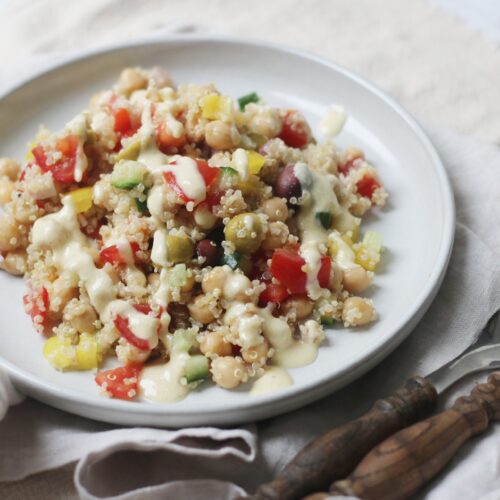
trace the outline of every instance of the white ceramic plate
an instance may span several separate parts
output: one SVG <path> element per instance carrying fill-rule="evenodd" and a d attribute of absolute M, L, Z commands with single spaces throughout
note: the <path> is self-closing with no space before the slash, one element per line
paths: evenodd
<path fill-rule="evenodd" d="M 381 231 L 387 249 L 372 294 L 381 318 L 369 328 L 356 330 L 332 329 L 313 364 L 290 371 L 295 384 L 280 392 L 258 397 L 249 396 L 244 390 L 227 391 L 205 384 L 180 403 L 156 405 L 100 398 L 91 373 L 60 373 L 52 369 L 41 354 L 43 340 L 33 329 L 22 308 L 23 281 L 1 273 L 0 281 L 0 364 L 25 393 L 58 408 L 84 416 L 117 424 L 175 426 L 235 423 L 260 419 L 289 411 L 326 395 L 343 386 L 375 365 L 405 338 L 430 305 L 446 269 L 453 241 L 454 215 L 453 197 L 444 169 L 434 148 L 415 120 L 395 102 L 369 83 L 333 63 L 299 51 L 266 44 L 232 39 L 181 37 L 144 42 L 130 46 L 121 46 L 75 59 L 32 78 L 3 97 L 0 103 L 0 156 L 9 155 L 21 158 L 41 122 L 55 131 L 85 106 L 92 94 L 111 85 L 123 67 L 132 65 L 164 65 L 178 82 L 215 82 L 221 91 L 237 96 L 256 90 L 269 104 L 301 109 L 315 129 L 328 104 L 337 103 L 345 107 L 349 114 L 348 122 L 337 140 L 342 146 L 354 144 L 363 148 L 379 172 L 390 194 L 390 202 L 383 212 L 374 212 L 364 226 Z"/>

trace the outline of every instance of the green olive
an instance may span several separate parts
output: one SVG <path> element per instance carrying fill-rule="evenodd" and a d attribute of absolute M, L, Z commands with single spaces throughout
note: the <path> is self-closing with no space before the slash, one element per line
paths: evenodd
<path fill-rule="evenodd" d="M 172 263 L 178 263 L 185 262 L 191 259 L 194 254 L 195 246 L 192 240 L 186 235 L 174 235 L 170 234 L 166 236 L 167 260 Z"/>
<path fill-rule="evenodd" d="M 258 250 L 264 238 L 264 233 L 261 220 L 260 220 L 259 216 L 253 213 L 242 213 L 232 218 L 225 227 L 225 239 L 233 244 L 237 252 L 246 253 L 252 253 Z"/>

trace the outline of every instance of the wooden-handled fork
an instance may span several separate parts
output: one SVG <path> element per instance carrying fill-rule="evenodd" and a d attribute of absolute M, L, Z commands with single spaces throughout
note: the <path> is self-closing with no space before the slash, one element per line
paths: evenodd
<path fill-rule="evenodd" d="M 400 500 L 408 498 L 442 470 L 464 443 L 472 437 L 486 430 L 490 422 L 500 420 L 500 371 L 489 375 L 488 381 L 475 387 L 469 396 L 459 398 L 450 409 L 404 429 L 391 436 L 368 453 L 347 479 L 335 482 L 331 487 L 328 496 L 343 495 L 355 496 L 365 500 Z"/>
<path fill-rule="evenodd" d="M 260 486 L 251 499 L 256 500 L 297 500 L 313 492 L 326 491 L 332 482 L 347 477 L 371 449 L 396 432 L 430 415 L 436 407 L 438 395 L 467 374 L 500 367 L 500 328 L 494 329 L 498 315 L 494 315 L 485 328 L 476 343 L 459 356 L 424 378 L 414 377 L 408 381 L 404 387 L 385 399 L 377 401 L 370 411 L 364 415 L 332 430 L 312 441 L 296 455 L 273 480 Z"/>

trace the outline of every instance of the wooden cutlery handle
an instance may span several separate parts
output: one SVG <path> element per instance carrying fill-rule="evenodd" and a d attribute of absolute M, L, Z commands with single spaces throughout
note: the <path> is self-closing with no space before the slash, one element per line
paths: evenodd
<path fill-rule="evenodd" d="M 255 500 L 285 500 L 299 498 L 311 492 L 326 490 L 333 480 L 345 477 L 350 473 L 365 454 L 377 444 L 398 430 L 430 414 L 436 406 L 437 396 L 435 388 L 425 378 L 415 377 L 406 382 L 405 386 L 387 398 L 377 401 L 369 412 L 359 418 L 334 429 L 307 444 L 280 473 L 275 480 L 260 486 L 256 493 L 251 497 Z"/>
<path fill-rule="evenodd" d="M 336 482 L 330 487 L 330 495 L 351 495 L 367 500 L 387 500 L 406 499 L 437 474 L 450 460 L 461 446 L 471 437 L 484 431 L 492 420 L 500 420 L 500 371 L 489 375 L 488 381 L 475 387 L 469 396 L 459 398 L 450 409 L 428 419 L 417 423 L 396 433 L 370 451 L 347 479 Z"/>

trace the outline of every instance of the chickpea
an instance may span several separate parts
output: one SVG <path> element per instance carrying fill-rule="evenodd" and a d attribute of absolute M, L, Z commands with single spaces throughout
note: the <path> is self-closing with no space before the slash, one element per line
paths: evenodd
<path fill-rule="evenodd" d="M 207 356 L 215 355 L 220 356 L 230 356 L 232 352 L 232 347 L 230 343 L 226 341 L 221 333 L 217 332 L 209 332 L 204 335 L 199 341 L 200 347 L 201 352 Z"/>
<path fill-rule="evenodd" d="M 333 291 L 340 291 L 342 285 L 343 277 L 343 271 L 337 263 L 332 262 L 331 270 L 329 280 L 329 289 Z"/>
<path fill-rule="evenodd" d="M 344 287 L 348 292 L 353 293 L 361 293 L 372 284 L 373 278 L 373 274 L 368 272 L 364 268 L 360 266 L 356 266 L 351 268 L 345 269 L 343 275 L 343 281 Z"/>
<path fill-rule="evenodd" d="M 245 366 L 242 359 L 229 356 L 225 356 L 217 358 L 212 361 L 211 368 L 213 379 L 217 385 L 226 389 L 232 389 L 238 386 L 242 382 L 247 380 L 248 376 L 245 369 Z"/>
<path fill-rule="evenodd" d="M 287 314 L 293 310 L 295 314 L 297 320 L 303 319 L 309 316 L 312 312 L 314 307 L 314 303 L 304 296 L 294 296 L 296 297 L 291 297 L 284 301 L 281 306 L 281 310 L 285 314 Z"/>
<path fill-rule="evenodd" d="M 169 262 L 176 263 L 186 262 L 192 258 L 194 254 L 195 246 L 192 240 L 186 235 L 178 234 L 180 235 L 176 235 L 168 234 L 166 238 L 167 258 Z"/>
<path fill-rule="evenodd" d="M 220 120 L 215 120 L 206 124 L 205 129 L 205 140 L 208 145 L 213 148 L 222 150 L 225 149 L 231 149 L 237 146 L 240 142 L 241 138 L 237 128 Z"/>
<path fill-rule="evenodd" d="M 6 176 L 10 181 L 15 181 L 19 175 L 20 167 L 19 163 L 15 159 L 9 158 L 0 158 L 0 176 Z"/>
<path fill-rule="evenodd" d="M 236 251 L 244 253 L 252 253 L 258 250 L 264 238 L 264 232 L 261 220 L 258 215 L 248 212 L 234 216 L 227 224 L 224 231 L 226 240 L 233 243 Z"/>
<path fill-rule="evenodd" d="M 203 276 L 201 286 L 202 284 L 202 290 L 206 293 L 214 292 L 216 289 L 223 290 L 224 284 L 228 274 L 225 268 L 220 267 L 216 267 Z"/>
<path fill-rule="evenodd" d="M 14 183 L 6 177 L 0 177 L 0 205 L 4 205 L 8 203 L 12 200 L 12 194 L 14 190 Z"/>
<path fill-rule="evenodd" d="M 211 299 L 206 295 L 199 295 L 192 300 L 188 305 L 189 312 L 192 318 L 196 321 L 203 324 L 208 324 L 212 322 L 215 318 L 215 316 L 210 308 L 209 302 Z"/>
<path fill-rule="evenodd" d="M 277 112 L 272 112 L 274 111 L 270 110 L 266 113 L 262 112 L 258 113 L 250 120 L 249 127 L 252 132 L 256 134 L 261 135 L 267 138 L 272 138 L 277 136 L 281 131 L 282 125 L 281 120 Z"/>
<path fill-rule="evenodd" d="M 245 362 L 250 363 L 248 364 L 257 363 L 260 365 L 264 365 L 266 361 L 268 355 L 269 349 L 269 344 L 265 341 L 257 345 L 241 350 L 241 354 Z"/>
<path fill-rule="evenodd" d="M 0 268 L 14 275 L 22 275 L 26 272 L 27 256 L 25 250 L 16 251 L 7 253 L 4 258 L 2 262 L 0 262 Z"/>
<path fill-rule="evenodd" d="M 265 250 L 271 250 L 282 247 L 286 242 L 289 235 L 289 231 L 288 227 L 285 223 L 281 222 L 271 222 L 269 225 L 268 230 L 264 239 L 262 243 L 262 248 Z"/>
<path fill-rule="evenodd" d="M 148 84 L 148 80 L 138 69 L 134 68 L 125 68 L 121 73 L 119 77 L 116 89 L 118 93 L 123 95 L 128 96 L 134 91 L 146 88 Z"/>
<path fill-rule="evenodd" d="M 15 220 L 12 215 L 4 213 L 0 213 L 0 251 L 5 252 L 11 251 L 17 248 L 19 244 L 20 236 L 20 232 Z"/>
<path fill-rule="evenodd" d="M 261 207 L 264 214 L 268 216 L 268 220 L 271 222 L 275 222 L 279 221 L 284 222 L 288 217 L 288 210 L 285 198 L 273 197 L 269 199 L 264 201 Z"/>
<path fill-rule="evenodd" d="M 376 313 L 373 307 L 371 300 L 358 297 L 349 297 L 344 303 L 342 314 L 342 319 L 346 327 L 347 326 L 361 326 L 369 323 L 376 319 Z"/>

